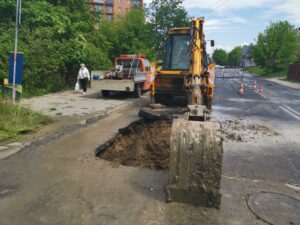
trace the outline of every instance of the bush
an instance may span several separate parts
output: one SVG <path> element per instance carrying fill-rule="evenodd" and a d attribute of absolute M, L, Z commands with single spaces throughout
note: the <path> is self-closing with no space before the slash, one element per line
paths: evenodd
<path fill-rule="evenodd" d="M 94 13 L 90 11 L 84 0 L 72 1 L 59 1 L 49 0 L 37 1 L 29 0 L 23 2 L 22 21 L 22 25 L 20 29 L 19 46 L 19 52 L 24 52 L 25 56 L 23 85 L 26 95 L 33 95 L 37 93 L 45 93 L 59 91 L 75 83 L 80 62 L 84 62 L 90 69 L 108 68 L 112 65 L 108 55 L 107 41 L 101 33 L 96 30 L 94 25 L 97 23 Z M 9 51 L 12 51 L 14 47 L 14 16 L 8 18 L 7 15 L 15 15 L 14 10 L 15 1 L 11 0 L 5 0 L 0 6 L 0 12 L 7 12 L 5 13 L 0 13 L 0 30 L 1 34 L 0 41 L 0 80 L 7 76 L 8 72 L 8 63 Z"/>

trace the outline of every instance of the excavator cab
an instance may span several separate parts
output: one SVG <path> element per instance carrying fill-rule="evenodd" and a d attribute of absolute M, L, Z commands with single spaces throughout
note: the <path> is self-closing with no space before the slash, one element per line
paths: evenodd
<path fill-rule="evenodd" d="M 206 49 L 206 45 L 205 36 L 203 32 L 203 27 L 204 19 L 192 19 L 191 27 L 173 28 L 168 31 L 168 35 L 165 47 L 165 55 L 162 67 L 156 74 L 153 90 L 152 92 L 153 102 L 160 103 L 166 105 L 170 104 L 171 100 L 175 97 L 184 97 L 186 105 L 194 105 L 196 100 L 198 105 L 206 105 L 207 110 L 211 110 L 211 101 L 212 103 L 214 84 L 214 70 L 213 66 L 209 64 Z M 211 39 L 211 46 L 214 46 L 214 41 Z M 198 84 L 196 88 L 194 84 Z"/>
<path fill-rule="evenodd" d="M 176 33 L 176 29 L 174 30 L 169 32 L 169 34 L 168 38 L 166 42 L 166 49 L 165 58 L 162 69 L 165 71 L 189 71 L 190 67 L 190 59 L 189 55 L 190 49 L 190 36 L 189 29 L 183 30 L 185 29 L 178 29 L 177 32 L 181 31 L 181 33 Z"/>

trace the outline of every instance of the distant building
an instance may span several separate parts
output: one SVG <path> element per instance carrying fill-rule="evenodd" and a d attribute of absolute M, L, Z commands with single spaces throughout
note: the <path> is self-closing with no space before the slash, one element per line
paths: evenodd
<path fill-rule="evenodd" d="M 242 53 L 240 66 L 242 67 L 246 67 L 255 66 L 255 63 L 252 57 L 251 58 L 250 50 L 250 46 L 244 45 L 242 48 Z"/>
<path fill-rule="evenodd" d="M 116 15 L 125 15 L 131 8 L 136 7 L 142 7 L 143 5 L 143 0 L 87 0 L 87 4 L 92 8 L 99 11 L 103 12 L 103 16 L 108 19 L 110 20 L 114 19 Z"/>

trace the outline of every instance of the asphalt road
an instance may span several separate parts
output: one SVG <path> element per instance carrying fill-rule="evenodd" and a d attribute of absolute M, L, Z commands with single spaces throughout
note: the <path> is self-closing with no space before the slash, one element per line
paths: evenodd
<path fill-rule="evenodd" d="M 174 203 L 166 204 L 164 188 L 168 178 L 168 171 L 161 171 L 115 165 L 101 159 L 95 158 L 94 152 L 96 148 L 113 137 L 119 129 L 138 119 L 139 107 L 147 103 L 147 99 L 143 98 L 112 113 L 105 118 L 42 146 L 33 146 L 0 161 L 0 224 L 7 225 L 90 224 L 117 225 L 233 225 L 299 225 L 300 220 L 297 205 L 300 199 L 300 129 L 298 116 L 300 95 L 299 90 L 288 88 L 269 82 L 257 79 L 258 85 L 263 82 L 265 91 L 260 94 L 251 90 L 251 84 L 255 78 L 250 75 L 244 75 L 245 95 L 238 95 L 240 83 L 240 71 L 230 69 L 227 76 L 232 78 L 216 79 L 216 90 L 213 108 L 213 120 L 222 121 L 224 133 L 224 149 L 223 172 L 221 189 L 222 195 L 222 202 L 219 210 Z M 252 207 L 251 202 L 259 205 L 259 213 Z M 285 197 L 279 198 L 275 192 Z M 265 191 L 272 194 L 264 195 Z"/>
<path fill-rule="evenodd" d="M 250 138 L 251 134 L 245 135 L 245 147 L 241 141 L 243 151 L 232 151 L 225 155 L 225 159 L 224 168 L 230 170 L 226 172 L 254 178 L 259 178 L 273 181 L 275 180 L 300 185 L 300 104 L 300 90 L 291 88 L 250 75 L 234 69 L 225 70 L 224 77 L 219 70 L 217 74 L 216 85 L 216 90 L 214 102 L 214 118 L 219 119 L 226 124 L 226 120 L 235 120 L 240 119 L 241 124 L 256 124 L 263 127 L 248 131 L 257 132 L 255 138 Z M 244 95 L 240 94 L 239 89 L 242 81 L 244 85 Z M 265 135 L 268 129 L 273 132 L 273 135 Z M 252 89 L 256 80 L 257 90 Z M 267 129 L 261 134 L 258 132 Z M 237 158 L 239 163 L 235 164 Z"/>

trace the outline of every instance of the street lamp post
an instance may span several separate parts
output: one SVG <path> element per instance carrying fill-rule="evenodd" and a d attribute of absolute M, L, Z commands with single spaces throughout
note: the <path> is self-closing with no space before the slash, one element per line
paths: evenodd
<path fill-rule="evenodd" d="M 16 94 L 16 74 L 17 60 L 18 42 L 19 27 L 21 23 L 21 8 L 22 0 L 17 0 L 16 9 L 16 22 L 15 39 L 14 57 L 13 74 L 13 83 L 12 98 L 13 104 L 15 104 Z"/>

